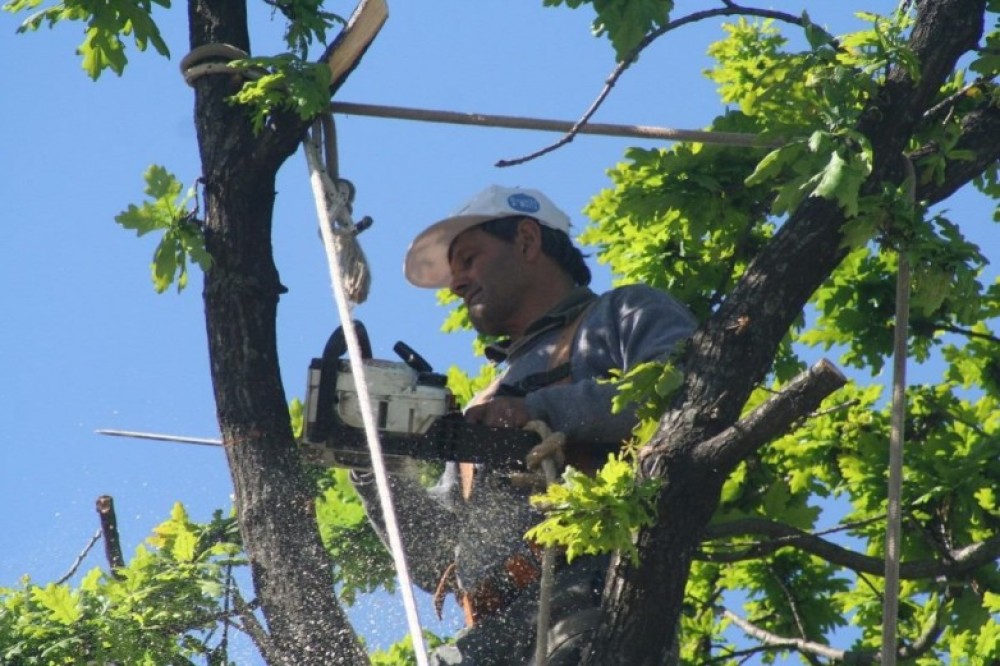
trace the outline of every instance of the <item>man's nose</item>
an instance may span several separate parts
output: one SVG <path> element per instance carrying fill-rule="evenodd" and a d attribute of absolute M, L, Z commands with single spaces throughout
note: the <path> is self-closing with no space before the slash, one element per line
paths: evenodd
<path fill-rule="evenodd" d="M 468 280 L 462 272 L 453 272 L 450 279 L 449 288 L 452 293 L 461 298 L 464 297 L 464 293 L 467 289 L 468 285 Z"/>

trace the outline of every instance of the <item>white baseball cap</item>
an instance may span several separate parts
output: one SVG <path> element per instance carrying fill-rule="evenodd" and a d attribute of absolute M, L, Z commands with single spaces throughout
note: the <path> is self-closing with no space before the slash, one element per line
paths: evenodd
<path fill-rule="evenodd" d="M 516 187 L 512 188 L 493 185 L 479 193 L 448 217 L 433 224 L 419 234 L 410 245 L 404 260 L 404 274 L 408 281 L 419 287 L 440 288 L 448 286 L 451 278 L 448 255 L 451 244 L 459 234 L 486 221 L 518 215 L 535 219 L 544 226 L 569 234 L 571 224 L 569 216 L 554 205 L 548 197 L 536 190 Z"/>

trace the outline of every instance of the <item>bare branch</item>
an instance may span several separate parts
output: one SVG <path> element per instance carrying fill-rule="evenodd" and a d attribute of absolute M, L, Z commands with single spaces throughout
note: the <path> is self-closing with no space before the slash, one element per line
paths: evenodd
<path fill-rule="evenodd" d="M 821 558 L 832 564 L 842 566 L 856 572 L 879 576 L 884 575 L 884 563 L 882 559 L 864 555 L 838 545 L 820 537 L 781 523 L 764 519 L 749 518 L 707 527 L 706 534 L 709 539 L 716 539 L 750 535 L 768 536 L 769 540 L 752 543 L 739 552 L 727 553 L 699 553 L 699 559 L 716 562 L 733 562 L 760 557 L 774 552 L 784 547 L 793 547 Z M 905 562 L 900 565 L 900 578 L 909 580 L 960 575 L 1000 558 L 1000 534 L 987 540 L 951 551 L 944 560 L 934 559 Z"/>
<path fill-rule="evenodd" d="M 762 643 L 758 651 L 765 649 L 794 649 L 811 662 L 816 657 L 823 657 L 835 662 L 848 662 L 855 665 L 878 664 L 881 660 L 881 650 L 871 650 L 845 651 L 801 638 L 790 638 L 777 635 L 758 626 L 727 609 L 719 608 L 718 612 L 748 635 Z M 911 660 L 921 656 L 931 650 L 941 635 L 945 604 L 938 603 L 933 619 L 921 634 L 909 645 L 902 645 L 898 648 L 896 657 L 901 660 Z"/>
<path fill-rule="evenodd" d="M 723 0 L 724 7 L 696 12 L 666 24 L 660 28 L 651 32 L 632 49 L 617 65 L 605 81 L 605 85 L 583 115 L 559 141 L 524 157 L 507 160 L 501 160 L 496 163 L 497 168 L 519 165 L 547 154 L 571 142 L 601 106 L 626 70 L 634 63 L 645 49 L 662 36 L 673 30 L 688 24 L 716 17 L 741 15 L 772 19 L 804 27 L 804 23 L 800 17 L 785 12 L 741 6 L 729 0 Z"/>
<path fill-rule="evenodd" d="M 948 324 L 936 324 L 932 327 L 937 331 L 951 332 L 971 338 L 982 340 L 996 344 L 1000 344 L 1000 337 L 993 335 L 978 332 L 966 329 L 956 326 Z"/>
<path fill-rule="evenodd" d="M 803 654 L 817 655 L 835 661 L 844 661 L 845 651 L 832 648 L 828 646 L 803 639 L 782 637 L 767 631 L 753 624 L 747 620 L 727 609 L 721 609 L 721 615 L 727 619 L 749 636 L 772 648 L 784 648 L 793 649 Z"/>
<path fill-rule="evenodd" d="M 264 628 L 254 613 L 255 604 L 246 602 L 242 597 L 238 589 L 234 586 L 232 590 L 233 602 L 235 609 L 243 621 L 243 629 L 258 649 L 266 662 L 270 663 L 275 654 L 270 636 Z"/>
<path fill-rule="evenodd" d="M 88 543 L 78 555 L 68 571 L 54 583 L 60 585 L 68 581 L 76 572 L 89 552 L 101 537 L 102 533 L 99 528 L 91 538 Z"/>

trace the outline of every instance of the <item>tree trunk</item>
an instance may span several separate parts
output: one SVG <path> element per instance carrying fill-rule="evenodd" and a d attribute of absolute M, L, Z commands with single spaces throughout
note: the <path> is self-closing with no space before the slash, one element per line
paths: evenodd
<path fill-rule="evenodd" d="M 195 118 L 202 164 L 206 244 L 214 265 L 205 275 L 204 302 L 217 415 L 233 481 L 240 528 L 258 598 L 269 632 L 265 658 L 269 664 L 297 665 L 366 664 L 368 659 L 337 601 L 333 587 L 332 565 L 318 535 L 311 489 L 303 473 L 279 373 L 275 326 L 279 294 L 283 291 L 272 256 L 271 225 L 277 167 L 296 149 L 303 127 L 296 118 L 276 118 L 260 136 L 253 136 L 246 113 L 226 100 L 237 88 L 240 81 L 225 74 L 197 79 Z M 192 48 L 209 43 L 227 43 L 249 52 L 245 3 L 228 0 L 193 0 L 189 6 Z"/>
<path fill-rule="evenodd" d="M 816 289 L 826 280 L 847 253 L 841 244 L 844 215 L 833 202 L 810 198 L 790 217 L 747 270 L 718 312 L 696 333 L 681 362 L 686 380 L 642 457 L 644 473 L 665 482 L 658 503 L 658 522 L 638 535 L 640 563 L 619 562 L 613 569 L 604 593 L 603 620 L 585 664 L 660 665 L 676 659 L 676 636 L 691 560 L 719 500 L 719 492 L 731 467 L 714 465 L 704 451 L 707 442 L 734 423 L 754 386 L 766 376 L 779 343 Z M 895 68 L 861 119 L 859 129 L 871 140 L 875 153 L 874 171 L 867 184 L 869 192 L 877 191 L 882 183 L 900 183 L 903 172 L 901 154 L 958 58 L 976 45 L 982 33 L 985 0 L 940 0 L 920 3 L 910 44 L 923 70 L 918 81 Z M 995 137 L 978 147 L 977 163 L 988 164 L 1000 157 Z M 954 181 L 962 176 L 952 171 Z"/>

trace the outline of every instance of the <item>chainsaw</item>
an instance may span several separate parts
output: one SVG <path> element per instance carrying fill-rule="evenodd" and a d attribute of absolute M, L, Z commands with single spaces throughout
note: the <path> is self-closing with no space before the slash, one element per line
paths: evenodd
<path fill-rule="evenodd" d="M 465 422 L 444 375 L 435 372 L 425 359 L 402 341 L 392 348 L 402 361 L 372 360 L 370 343 L 365 326 L 355 321 L 369 396 L 384 456 L 409 456 L 424 460 L 480 463 L 511 470 L 524 470 L 527 453 L 540 441 L 536 434 L 519 429 L 497 428 Z M 338 327 L 328 339 L 321 357 L 312 359 L 309 368 L 303 411 L 304 423 L 300 444 L 304 459 L 313 464 L 347 467 L 368 466 L 369 452 L 355 379 L 350 362 L 343 357 L 347 350 L 344 328 Z"/>

